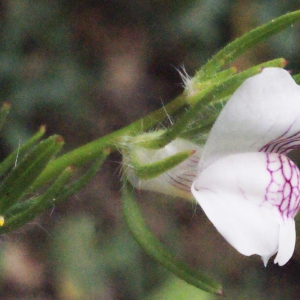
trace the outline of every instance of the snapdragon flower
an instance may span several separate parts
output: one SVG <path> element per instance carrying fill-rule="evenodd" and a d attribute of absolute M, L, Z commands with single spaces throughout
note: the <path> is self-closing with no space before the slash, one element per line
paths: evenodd
<path fill-rule="evenodd" d="M 203 150 L 199 164 L 197 177 L 192 186 L 192 193 L 212 223 L 228 242 L 241 253 L 247 256 L 257 254 L 261 256 L 265 266 L 271 256 L 278 252 L 274 262 L 280 265 L 286 264 L 294 252 L 296 236 L 294 218 L 299 208 L 300 194 L 300 173 L 298 167 L 285 155 L 290 151 L 300 146 L 300 88 L 287 71 L 279 68 L 266 68 L 259 74 L 248 79 L 238 88 L 221 112 L 212 129 Z"/>
<path fill-rule="evenodd" d="M 261 256 L 265 266 L 272 255 L 277 254 L 274 262 L 280 265 L 286 264 L 294 252 L 296 237 L 294 218 L 300 206 L 300 170 L 286 155 L 292 150 L 300 147 L 300 88 L 288 72 L 280 68 L 264 68 L 261 73 L 246 80 L 235 92 L 221 111 L 209 135 L 204 147 L 184 139 L 178 138 L 159 150 L 136 148 L 132 151 L 140 163 L 147 164 L 162 160 L 181 151 L 190 150 L 195 151 L 188 159 L 160 175 L 150 179 L 141 179 L 135 174 L 135 169 L 130 167 L 130 158 L 124 154 L 125 174 L 134 187 L 189 199 L 195 198 L 218 231 L 232 246 L 242 254 L 248 256 L 256 254 Z"/>

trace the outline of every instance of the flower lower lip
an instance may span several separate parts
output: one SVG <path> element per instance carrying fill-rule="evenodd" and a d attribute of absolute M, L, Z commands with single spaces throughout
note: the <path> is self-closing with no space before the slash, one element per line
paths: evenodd
<path fill-rule="evenodd" d="M 275 153 L 254 152 L 250 153 L 235 154 L 223 157 L 210 165 L 199 174 L 192 186 L 192 193 L 210 220 L 229 243 L 241 253 L 245 255 L 257 254 L 261 256 L 265 264 L 271 256 L 278 251 L 275 261 L 281 266 L 289 260 L 293 253 L 295 245 L 295 227 L 293 218 L 299 208 L 300 196 L 300 172 L 296 165 L 286 156 Z M 285 191 L 291 186 L 289 193 Z"/>

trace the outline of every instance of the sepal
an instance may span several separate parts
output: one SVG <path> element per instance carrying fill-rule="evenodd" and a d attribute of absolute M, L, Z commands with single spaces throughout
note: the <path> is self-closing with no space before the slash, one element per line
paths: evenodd
<path fill-rule="evenodd" d="M 177 138 L 163 148 L 158 150 L 142 148 L 143 147 L 133 146 L 128 148 L 123 151 L 123 171 L 124 177 L 128 179 L 134 187 L 140 189 L 154 191 L 191 200 L 192 196 L 190 190 L 191 185 L 196 176 L 197 171 L 197 167 L 202 150 L 201 146 L 183 139 Z M 145 138 L 146 134 L 143 135 Z"/>

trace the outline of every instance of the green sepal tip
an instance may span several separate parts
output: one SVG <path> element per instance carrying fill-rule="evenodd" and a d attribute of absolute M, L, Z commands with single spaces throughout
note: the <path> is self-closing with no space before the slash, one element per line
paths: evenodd
<path fill-rule="evenodd" d="M 2 176 L 11 168 L 17 165 L 18 161 L 20 161 L 24 156 L 41 138 L 44 135 L 45 131 L 45 126 L 41 126 L 40 128 L 35 135 L 34 135 L 26 142 L 17 149 L 11 153 L 8 157 L 3 160 L 0 165 L 0 176 Z"/>
<path fill-rule="evenodd" d="M 164 159 L 151 163 L 145 164 L 141 164 L 139 161 L 138 155 L 133 149 L 130 156 L 131 157 L 130 164 L 133 167 L 135 175 L 140 179 L 145 180 L 154 178 L 162 174 L 175 167 L 195 153 L 195 150 L 190 150 L 179 152 Z"/>
<path fill-rule="evenodd" d="M 293 78 L 297 84 L 300 84 L 300 74 L 296 74 L 298 75 L 294 75 Z"/>

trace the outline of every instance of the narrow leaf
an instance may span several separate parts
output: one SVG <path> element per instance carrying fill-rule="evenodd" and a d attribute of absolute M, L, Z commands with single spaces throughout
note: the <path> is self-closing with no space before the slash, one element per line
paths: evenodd
<path fill-rule="evenodd" d="M 197 71 L 196 77 L 200 80 L 204 80 L 208 79 L 214 75 L 219 69 L 226 65 L 235 60 L 242 54 L 273 35 L 287 28 L 300 20 L 300 10 L 294 12 L 288 13 L 265 24 L 254 29 L 227 45 L 202 67 L 198 73 Z"/>
<path fill-rule="evenodd" d="M 66 199 L 67 198 L 77 193 L 78 192 L 89 183 L 96 174 L 108 155 L 108 153 L 104 151 L 102 155 L 92 166 L 82 177 L 69 185 L 63 189 L 62 193 L 56 198 L 56 204 L 60 203 Z"/>
<path fill-rule="evenodd" d="M 18 161 L 20 161 L 24 156 L 40 139 L 44 134 L 45 132 L 45 126 L 41 126 L 38 132 L 26 142 L 21 146 L 9 155 L 0 165 L 0 176 L 2 176 L 12 167 L 17 165 Z"/>
<path fill-rule="evenodd" d="M 223 295 L 223 290 L 220 285 L 201 273 L 191 268 L 187 265 L 175 258 L 175 256 L 161 244 L 148 228 L 144 220 L 141 212 L 135 200 L 133 188 L 127 183 L 123 187 L 122 193 L 123 211 L 126 222 L 131 232 L 137 241 L 146 252 L 170 271 L 188 283 L 207 292 L 219 295 Z"/>
<path fill-rule="evenodd" d="M 54 156 L 61 148 L 63 144 L 63 139 L 59 136 L 53 136 L 40 143 L 12 170 L 2 183 L 0 187 L 0 214 L 2 215 L 5 211 L 11 207 L 27 192 L 32 184 L 40 174 L 45 167 Z"/>
<path fill-rule="evenodd" d="M 62 170 L 62 166 L 65 166 L 67 161 L 73 162 L 76 155 L 74 152 L 70 152 L 70 157 L 65 157 L 65 155 L 61 156 L 66 158 L 66 160 L 56 160 L 54 164 L 53 160 L 51 163 L 51 167 L 48 168 L 48 165 L 47 167 L 38 179 L 34 182 L 33 187 L 35 189 L 41 186 L 45 183 L 50 181 L 53 177 L 53 176 L 57 174 L 59 170 Z M 106 149 L 102 149 L 102 150 L 99 154 L 97 150 L 97 156 L 92 160 L 96 161 L 95 165 L 96 167 L 98 161 L 100 166 L 106 158 L 110 153 L 110 148 Z M 78 165 L 79 166 L 85 162 L 81 160 L 81 164 L 76 164 L 76 166 Z M 93 155 L 88 158 L 90 159 L 95 156 Z M 75 155 L 75 157 L 72 156 Z"/>
<path fill-rule="evenodd" d="M 0 234 L 6 233 L 16 229 L 24 225 L 35 218 L 37 215 L 47 209 L 50 203 L 55 204 L 56 197 L 58 197 L 64 188 L 71 176 L 74 168 L 70 167 L 66 169 L 43 195 L 33 198 L 23 203 L 17 204 L 15 208 L 8 211 L 6 215 L 8 216 L 5 221 L 4 226 L 0 228 Z"/>
<path fill-rule="evenodd" d="M 107 156 L 107 152 L 105 152 L 101 158 L 97 160 L 87 172 L 80 178 L 67 186 L 64 186 L 62 190 L 54 197 L 51 196 L 47 201 L 43 201 L 43 205 L 42 210 L 46 210 L 53 207 L 53 205 L 57 205 L 71 196 L 75 194 L 79 191 L 90 182 L 90 181 L 96 174 Z M 36 203 L 41 196 L 33 198 L 20 202 L 16 204 L 7 211 L 7 215 L 13 216 L 27 210 Z M 66 171 L 69 169 L 67 167 Z M 53 202 L 53 197 L 55 199 Z"/>

